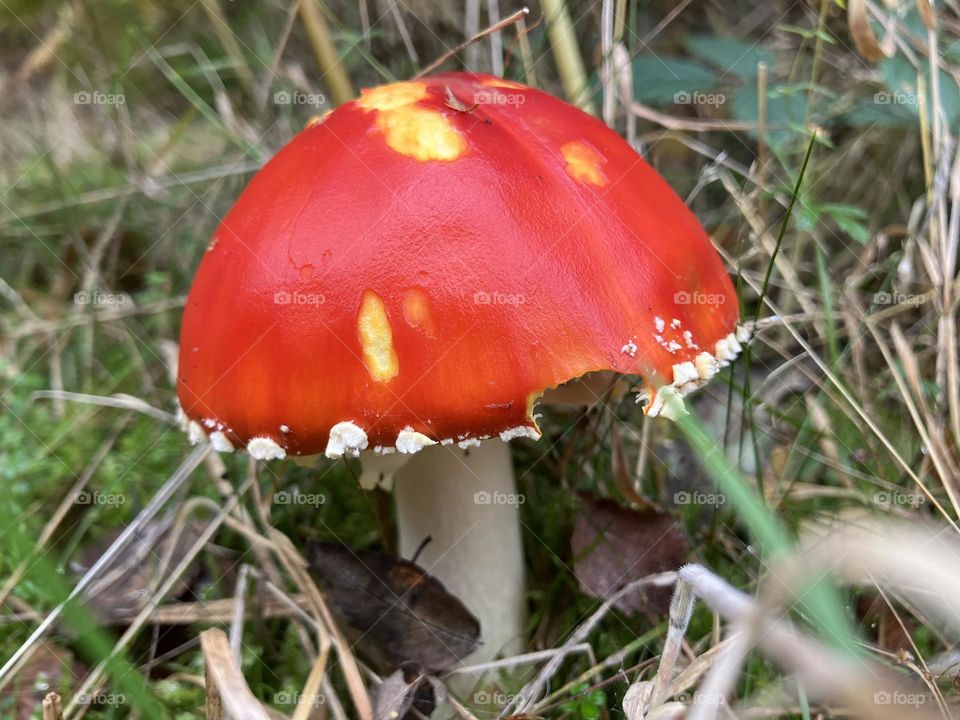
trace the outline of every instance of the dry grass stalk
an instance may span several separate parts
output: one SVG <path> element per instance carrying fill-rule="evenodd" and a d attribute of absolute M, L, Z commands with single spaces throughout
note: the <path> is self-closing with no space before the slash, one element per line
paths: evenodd
<path fill-rule="evenodd" d="M 250 690 L 231 651 L 228 639 L 222 630 L 210 629 L 201 633 L 200 638 L 204 657 L 207 698 L 206 716 L 208 720 L 271 720 L 270 716 Z"/>
<path fill-rule="evenodd" d="M 329 88 L 335 104 L 342 104 L 352 99 L 355 93 L 351 82 L 340 59 L 336 48 L 330 36 L 327 23 L 316 4 L 321 0 L 299 0 L 299 16 L 307 35 L 323 80 Z"/>

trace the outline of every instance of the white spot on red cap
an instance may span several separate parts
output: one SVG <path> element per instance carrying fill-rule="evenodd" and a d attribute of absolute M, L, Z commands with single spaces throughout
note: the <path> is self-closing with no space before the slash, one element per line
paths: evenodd
<path fill-rule="evenodd" d="M 210 434 L 209 438 L 211 445 L 216 452 L 227 453 L 232 453 L 235 449 L 232 443 L 223 431 L 216 431 Z"/>
<path fill-rule="evenodd" d="M 396 442 L 396 448 L 400 453 L 411 454 L 418 452 L 425 447 L 436 444 L 435 441 L 423 434 L 413 430 L 411 426 L 399 431 Z"/>
<path fill-rule="evenodd" d="M 703 380 L 708 380 L 719 371 L 720 368 L 718 360 L 708 352 L 701 352 L 695 359 L 694 363 L 699 377 Z"/>
<path fill-rule="evenodd" d="M 508 442 L 513 439 L 522 437 L 537 440 L 541 437 L 541 433 L 535 426 L 523 425 L 503 431 L 499 433 L 500 439 L 504 442 Z"/>
<path fill-rule="evenodd" d="M 275 441 L 271 438 L 264 436 L 258 436 L 253 438 L 248 442 L 246 447 L 247 451 L 254 459 L 261 460 L 282 459 L 286 457 L 286 451 Z"/>
<path fill-rule="evenodd" d="M 688 383 L 694 382 L 699 379 L 699 375 L 693 362 L 681 362 L 673 365 L 673 384 L 676 386 L 682 386 Z"/>
<path fill-rule="evenodd" d="M 188 422 L 187 430 L 189 442 L 194 445 L 202 443 L 206 440 L 206 434 L 200 424 L 192 420 Z"/>
<path fill-rule="evenodd" d="M 349 457 L 358 457 L 360 451 L 366 449 L 368 445 L 368 439 L 365 431 L 357 425 L 351 421 L 344 421 L 336 424 L 331 428 L 325 453 L 328 458 L 336 459 L 345 455 Z"/>
<path fill-rule="evenodd" d="M 662 416 L 671 420 L 676 420 L 688 414 L 683 402 L 679 389 L 671 385 L 666 385 L 657 389 L 656 393 L 647 413 L 650 416 Z"/>

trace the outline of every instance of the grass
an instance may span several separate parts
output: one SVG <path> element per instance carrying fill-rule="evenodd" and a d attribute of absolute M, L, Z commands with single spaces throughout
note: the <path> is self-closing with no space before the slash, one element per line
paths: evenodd
<path fill-rule="evenodd" d="M 523 22 L 487 36 L 475 46 L 482 70 L 496 37 L 508 76 L 554 92 L 587 87 L 581 103 L 613 112 L 613 122 L 691 204 L 737 280 L 743 316 L 757 325 L 747 356 L 688 404 L 693 414 L 682 423 L 648 422 L 629 399 L 579 411 L 547 411 L 541 444 L 517 443 L 530 593 L 530 651 L 559 649 L 599 606 L 576 583 L 569 544 L 581 490 L 627 503 L 636 492 L 683 524 L 696 560 L 770 610 L 780 609 L 827 659 L 837 643 L 884 673 L 890 692 L 915 693 L 924 701 L 879 705 L 865 689 L 840 698 L 825 691 L 791 648 L 751 647 L 744 658 L 724 654 L 731 628 L 700 604 L 687 631 L 680 667 L 701 672 L 673 696 L 701 713 L 689 692 L 708 673 L 729 674 L 729 699 L 741 712 L 805 718 L 842 716 L 844 706 L 875 717 L 950 717 L 956 700 L 953 642 L 960 620 L 950 601 L 960 495 L 960 366 L 957 337 L 960 207 L 956 132 L 960 124 L 960 19 L 953 4 L 937 5 L 935 23 L 908 3 L 869 28 L 880 39 L 889 34 L 890 57 L 864 60 L 864 2 L 849 0 L 853 31 L 839 3 L 565 2 L 572 24 L 550 29 L 535 6 Z M 396 3 L 395 12 L 368 2 L 164 4 L 111 0 L 103 3 L 0 3 L 4 48 L 0 180 L 0 662 L 15 656 L 44 616 L 61 603 L 109 540 L 135 520 L 190 453 L 183 436 L 169 421 L 175 389 L 170 365 L 184 297 L 209 236 L 253 172 L 313 116 L 356 88 L 412 76 L 462 41 L 466 3 Z M 144 573 L 144 595 L 162 605 L 137 619 L 107 620 L 99 604 L 71 602 L 22 670 L 0 679 L 0 716 L 37 717 L 46 692 L 59 690 L 70 718 L 92 697 L 85 717 L 198 717 L 205 702 L 200 632 L 216 625 L 241 633 L 241 675 L 259 701 L 288 717 L 312 670 L 334 718 L 337 700 L 351 718 L 359 682 L 349 665 L 283 538 L 299 549 L 311 537 L 338 538 L 357 548 L 390 549 L 389 502 L 355 486 L 355 469 L 337 462 L 312 470 L 284 461 L 255 469 L 240 455 L 205 460 L 156 517 L 205 541 Z M 591 649 L 557 663 L 545 701 L 530 712 L 548 717 L 619 717 L 628 687 L 654 678 L 667 633 L 666 617 L 628 617 L 603 613 L 585 639 Z M 261 601 L 269 585 L 312 598 L 302 615 L 212 621 L 196 600 L 224 600 L 241 609 Z M 676 506 L 675 490 L 715 486 L 728 502 L 718 507 Z M 271 504 L 275 492 L 294 489 L 326 496 L 318 506 Z M 500 678 L 498 690 L 510 698 L 543 667 Z M 468 695 L 463 712 L 492 718 L 506 702 L 478 704 Z M 613 424 L 624 454 L 630 490 L 618 483 Z M 177 624 L 152 620 L 175 604 L 185 614 Z M 861 533 L 874 533 L 890 554 L 878 558 Z M 69 393 L 121 398 L 104 408 Z M 604 64 L 604 42 L 623 50 Z M 521 8 L 500 2 L 502 19 Z M 298 92 L 305 103 L 281 103 Z"/>

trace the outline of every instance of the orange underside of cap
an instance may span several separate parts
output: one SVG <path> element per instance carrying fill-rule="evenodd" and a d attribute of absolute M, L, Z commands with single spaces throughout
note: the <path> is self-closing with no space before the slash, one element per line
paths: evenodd
<path fill-rule="evenodd" d="M 540 391 L 602 368 L 642 376 L 653 387 L 675 382 L 675 365 L 691 362 L 735 331 L 738 311 L 731 280 L 698 221 L 660 177 L 618 135 L 596 119 L 545 93 L 485 76 L 455 73 L 370 90 L 302 131 L 255 176 L 217 230 L 198 270 L 183 315 L 177 395 L 186 416 L 240 448 L 256 437 L 269 438 L 291 455 L 324 452 L 332 426 L 348 421 L 365 433 L 369 446 L 393 447 L 401 430 L 412 430 L 434 440 L 478 438 L 533 425 L 529 400 Z"/>

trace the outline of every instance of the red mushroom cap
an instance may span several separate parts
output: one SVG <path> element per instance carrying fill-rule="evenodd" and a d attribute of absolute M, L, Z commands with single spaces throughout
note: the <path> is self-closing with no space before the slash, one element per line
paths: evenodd
<path fill-rule="evenodd" d="M 694 388 L 738 353 L 738 304 L 730 279 L 702 227 L 664 180 L 611 129 L 576 108 L 543 92 L 490 76 L 452 73 L 377 87 L 310 124 L 257 173 L 215 233 L 194 280 L 183 317 L 177 394 L 195 440 L 208 433 L 218 449 L 246 446 L 256 457 L 354 453 L 369 446 L 412 451 L 431 441 L 473 442 L 490 435 L 538 437 L 531 406 L 542 391 L 600 369 L 642 376 L 652 392 L 648 412 L 670 414 L 664 401 Z"/>

